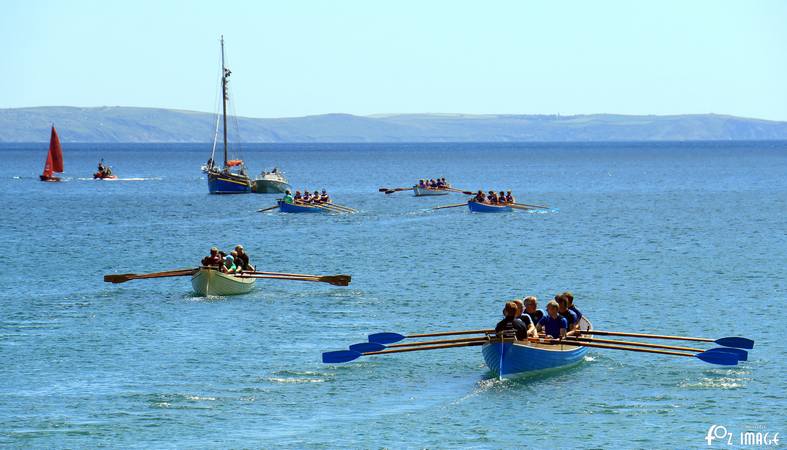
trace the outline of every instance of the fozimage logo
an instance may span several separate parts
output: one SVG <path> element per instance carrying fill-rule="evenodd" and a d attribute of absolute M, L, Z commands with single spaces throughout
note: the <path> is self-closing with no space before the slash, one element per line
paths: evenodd
<path fill-rule="evenodd" d="M 715 424 L 710 426 L 705 437 L 708 447 L 713 445 L 717 442 L 721 445 L 756 446 L 779 446 L 779 432 L 773 433 L 769 431 L 746 431 L 740 432 L 736 435 L 724 426 Z M 761 429 L 764 427 L 753 427 Z"/>

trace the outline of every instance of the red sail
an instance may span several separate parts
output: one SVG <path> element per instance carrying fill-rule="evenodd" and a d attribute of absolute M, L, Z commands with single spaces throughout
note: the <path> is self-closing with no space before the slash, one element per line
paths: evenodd
<path fill-rule="evenodd" d="M 48 159 L 45 168 L 45 175 L 46 173 L 46 167 L 51 167 L 52 171 L 60 173 L 64 171 L 63 164 L 63 158 L 61 145 L 55 128 L 52 126 Z"/>
<path fill-rule="evenodd" d="M 51 150 L 48 154 L 42 176 L 45 178 L 49 178 L 52 177 L 53 172 L 52 167 L 53 163 L 52 154 Z"/>

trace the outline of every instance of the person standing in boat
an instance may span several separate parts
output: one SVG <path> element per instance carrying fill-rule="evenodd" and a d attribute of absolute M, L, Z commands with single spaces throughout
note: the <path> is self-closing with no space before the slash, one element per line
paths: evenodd
<path fill-rule="evenodd" d="M 533 296 L 528 296 L 524 298 L 525 314 L 530 317 L 534 325 L 538 323 L 544 316 L 544 312 L 538 308 L 537 303 L 537 297 Z"/>
<path fill-rule="evenodd" d="M 201 266 L 208 267 L 219 267 L 222 263 L 221 257 L 220 257 L 218 248 L 213 246 L 210 250 L 210 255 L 203 258 L 201 262 Z"/>
<path fill-rule="evenodd" d="M 518 309 L 516 303 L 512 302 L 507 302 L 503 311 L 505 318 L 498 323 L 495 328 L 495 331 L 499 336 L 506 337 L 511 334 L 515 335 L 517 340 L 525 340 L 527 337 L 527 327 L 517 316 Z"/>
<path fill-rule="evenodd" d="M 537 333 L 535 328 L 535 324 L 530 317 L 526 314 L 524 314 L 524 302 L 520 299 L 516 299 L 512 301 L 517 305 L 517 311 L 516 315 L 527 327 L 527 337 L 537 337 Z"/>
<path fill-rule="evenodd" d="M 249 257 L 245 250 L 243 246 L 239 244 L 235 247 L 235 251 L 232 253 L 238 270 L 249 271 L 254 271 L 255 267 L 252 265 L 250 263 Z"/>
<path fill-rule="evenodd" d="M 544 333 L 548 339 L 549 338 L 561 339 L 565 337 L 567 332 L 568 326 L 566 319 L 558 314 L 559 304 L 553 300 L 547 304 L 547 315 L 540 320 L 537 325 L 537 330 L 539 334 Z"/>

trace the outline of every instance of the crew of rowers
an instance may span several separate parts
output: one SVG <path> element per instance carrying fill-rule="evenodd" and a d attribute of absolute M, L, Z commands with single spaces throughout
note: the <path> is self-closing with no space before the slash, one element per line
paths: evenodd
<path fill-rule="evenodd" d="M 478 191 L 475 195 L 471 201 L 479 203 L 489 204 L 494 205 L 502 205 L 511 204 L 516 202 L 515 198 L 510 191 L 505 192 L 501 190 L 499 194 L 494 191 L 489 191 L 487 195 L 484 194 L 482 190 L 478 190 Z"/>
<path fill-rule="evenodd" d="M 445 189 L 451 187 L 450 183 L 448 183 L 444 177 L 439 178 L 426 180 L 424 179 L 419 180 L 418 187 L 422 189 Z"/>
<path fill-rule="evenodd" d="M 572 293 L 567 291 L 561 294 L 556 295 L 554 299 L 547 303 L 547 314 L 538 308 L 537 298 L 533 296 L 524 297 L 524 300 L 516 299 L 506 303 L 503 312 L 505 318 L 496 325 L 495 332 L 503 336 L 515 335 L 517 340 L 526 340 L 530 338 L 562 339 L 568 336 L 577 336 L 581 335 L 580 322 L 583 316 L 574 304 L 574 298 Z"/>
<path fill-rule="evenodd" d="M 305 191 L 302 195 L 300 191 L 296 191 L 294 197 L 291 193 L 291 191 L 287 190 L 283 199 L 282 199 L 285 203 L 306 204 L 322 204 L 331 203 L 331 199 L 326 190 L 324 188 L 321 193 L 316 190 L 312 193 Z"/>
<path fill-rule="evenodd" d="M 243 271 L 254 271 L 255 267 L 250 264 L 248 255 L 245 251 L 242 245 L 237 245 L 234 250 L 228 254 L 220 250 L 216 247 L 212 247 L 209 255 L 202 259 L 201 264 L 204 267 L 210 267 L 217 268 L 223 273 L 239 273 Z"/>

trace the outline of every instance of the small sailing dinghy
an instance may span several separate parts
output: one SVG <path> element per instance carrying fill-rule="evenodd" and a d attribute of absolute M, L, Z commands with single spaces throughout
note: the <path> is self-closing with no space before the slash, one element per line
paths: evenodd
<path fill-rule="evenodd" d="M 61 181 L 61 178 L 54 176 L 54 173 L 62 173 L 64 169 L 63 166 L 63 158 L 61 145 L 56 131 L 54 126 L 51 126 L 51 132 L 50 143 L 48 153 L 43 172 L 40 176 L 40 181 L 51 182 L 57 182 Z"/>
<path fill-rule="evenodd" d="M 252 188 L 252 182 L 248 175 L 242 159 L 228 159 L 228 152 L 227 121 L 228 84 L 231 71 L 225 67 L 224 56 L 224 40 L 221 36 L 221 52 L 222 74 L 221 78 L 222 100 L 223 138 L 223 166 L 219 167 L 215 165 L 214 159 L 218 134 L 218 117 L 212 152 L 208 163 L 202 170 L 207 173 L 209 192 L 213 194 L 227 194 L 250 193 Z"/>
<path fill-rule="evenodd" d="M 103 158 L 102 157 L 98 164 L 97 172 L 93 174 L 93 179 L 100 180 L 116 180 L 119 178 L 115 175 L 114 175 L 110 166 L 104 164 Z"/>

